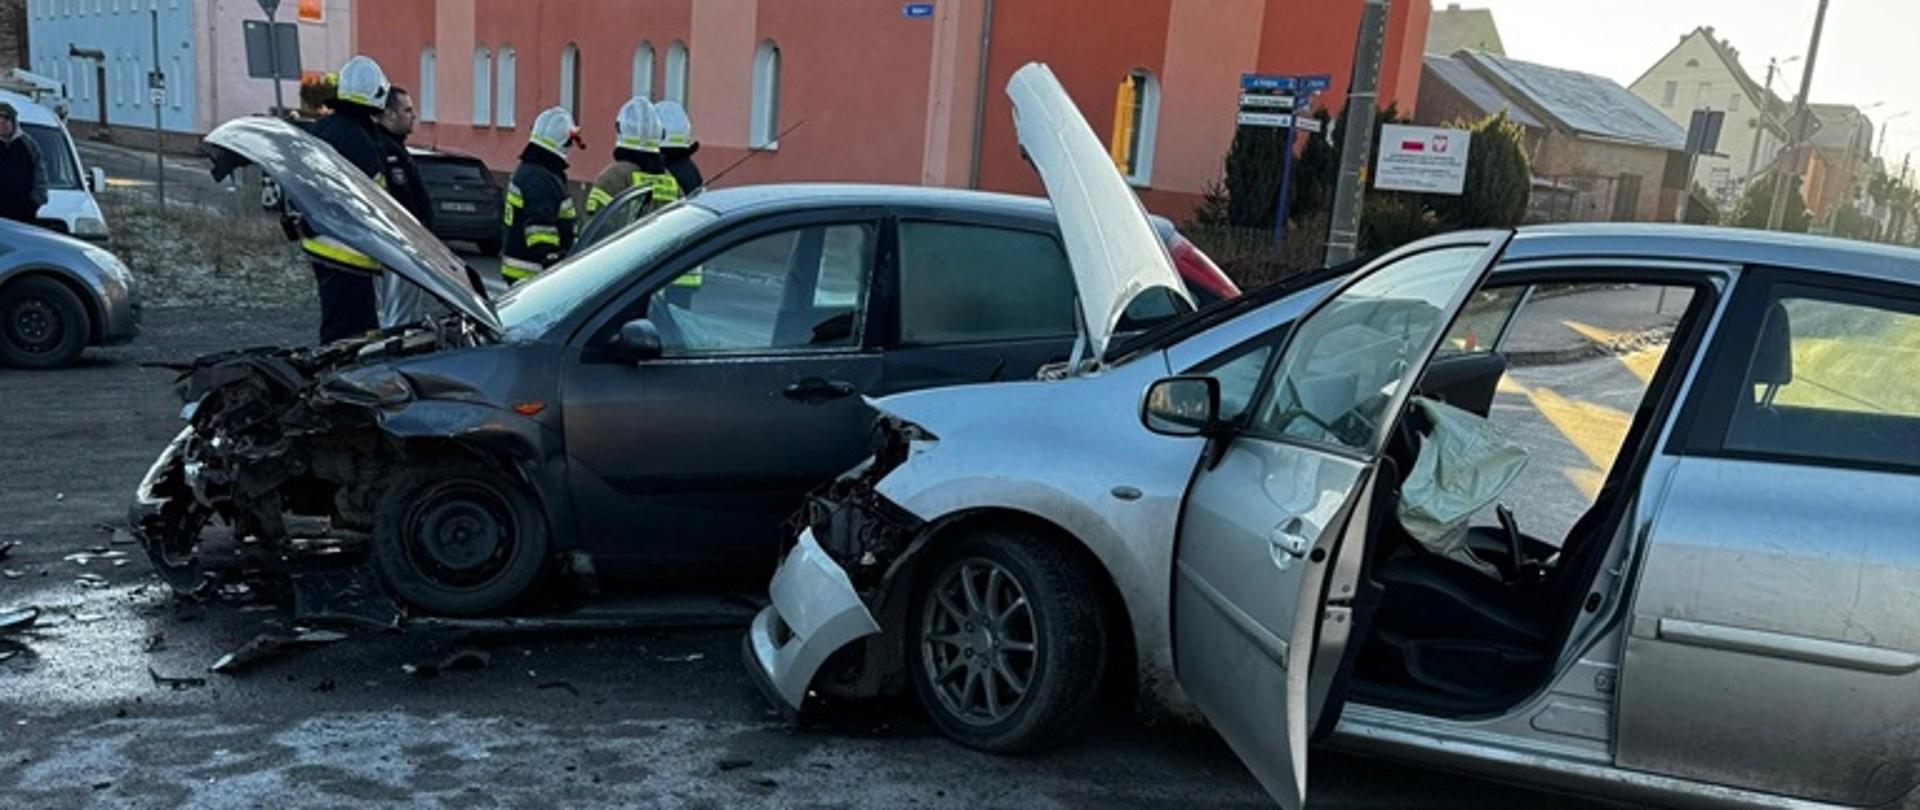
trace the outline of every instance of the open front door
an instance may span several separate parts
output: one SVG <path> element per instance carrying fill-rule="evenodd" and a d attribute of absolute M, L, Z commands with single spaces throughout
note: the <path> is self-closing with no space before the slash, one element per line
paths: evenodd
<path fill-rule="evenodd" d="M 1336 565 L 1336 560 L 1358 560 L 1366 539 L 1347 532 L 1362 492 L 1369 492 L 1382 447 L 1448 325 L 1493 265 L 1511 235 L 1506 232 L 1472 232 L 1421 242 L 1374 263 L 1302 322 L 1265 377 L 1246 424 L 1224 442 L 1216 464 L 1202 466 L 1190 488 L 1177 542 L 1172 594 L 1175 665 L 1180 684 L 1280 805 L 1295 809 L 1303 803 L 1311 692 L 1323 691 L 1338 667 L 1313 668 L 1314 660 L 1338 661 L 1348 637 L 1342 600 L 1351 598 L 1358 564 Z"/>

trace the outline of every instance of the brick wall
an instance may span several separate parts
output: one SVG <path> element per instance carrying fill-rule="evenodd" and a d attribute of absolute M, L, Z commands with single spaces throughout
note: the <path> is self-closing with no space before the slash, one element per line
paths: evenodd
<path fill-rule="evenodd" d="M 26 0 L 0 0 L 0 69 L 16 68 L 27 64 L 28 48 L 28 30 Z"/>
<path fill-rule="evenodd" d="M 1670 200 L 1677 203 L 1677 192 L 1669 192 L 1663 187 L 1670 151 L 1658 148 L 1614 143 L 1578 137 L 1566 132 L 1549 133 L 1534 157 L 1533 172 L 1535 176 L 1561 183 L 1586 186 L 1597 207 L 1589 207 L 1585 215 L 1569 217 L 1575 220 L 1613 220 L 1617 195 L 1633 185 L 1631 181 L 1622 182 L 1624 176 L 1638 177 L 1638 189 L 1631 206 L 1633 221 L 1668 221 L 1673 211 L 1667 204 Z"/>

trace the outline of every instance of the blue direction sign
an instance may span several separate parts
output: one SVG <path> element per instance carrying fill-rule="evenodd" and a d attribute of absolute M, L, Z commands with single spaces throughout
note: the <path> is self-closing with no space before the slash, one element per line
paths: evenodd
<path fill-rule="evenodd" d="M 903 17 L 911 19 L 929 18 L 933 16 L 934 8 L 934 3 L 905 3 L 902 8 Z"/>
<path fill-rule="evenodd" d="M 1331 83 L 1331 75 L 1323 74 L 1301 76 L 1246 73 L 1241 76 L 1241 91 L 1236 124 L 1242 126 L 1277 128 L 1285 131 L 1280 185 L 1276 206 L 1275 244 L 1279 245 L 1284 238 L 1292 170 L 1295 132 L 1302 129 L 1318 133 L 1320 126 L 1316 119 L 1299 116 L 1297 112 L 1309 109 L 1311 97 L 1328 89 Z"/>

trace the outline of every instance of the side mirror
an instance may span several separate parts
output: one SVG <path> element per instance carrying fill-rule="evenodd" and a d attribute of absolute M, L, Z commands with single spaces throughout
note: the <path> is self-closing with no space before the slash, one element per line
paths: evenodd
<path fill-rule="evenodd" d="M 1141 404 L 1141 422 L 1150 432 L 1172 436 L 1190 436 L 1213 435 L 1221 427 L 1218 418 L 1220 403 L 1219 383 L 1215 378 L 1203 376 L 1186 376 L 1160 379 L 1149 386 Z"/>
<path fill-rule="evenodd" d="M 630 362 L 635 362 L 656 358 L 662 355 L 664 351 L 663 342 L 657 327 L 644 317 L 627 322 L 621 326 L 614 340 L 613 349 L 620 359 Z"/>
<path fill-rule="evenodd" d="M 97 166 L 91 168 L 88 175 L 88 192 L 97 194 L 103 192 L 107 184 L 107 176 L 103 169 Z"/>

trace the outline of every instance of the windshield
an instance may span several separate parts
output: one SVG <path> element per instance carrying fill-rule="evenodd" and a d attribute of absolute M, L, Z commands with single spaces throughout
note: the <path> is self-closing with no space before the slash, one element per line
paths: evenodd
<path fill-rule="evenodd" d="M 583 303 L 598 300 L 611 285 L 630 276 L 630 271 L 653 262 L 682 244 L 688 237 L 719 218 L 711 210 L 684 204 L 663 209 L 642 219 L 525 282 L 516 285 L 497 302 L 497 309 L 509 341 L 536 341 Z"/>
<path fill-rule="evenodd" d="M 68 140 L 64 132 L 59 129 L 43 125 L 25 124 L 22 128 L 38 149 L 49 189 L 78 189 L 81 184 L 79 169 L 74 162 Z"/>

